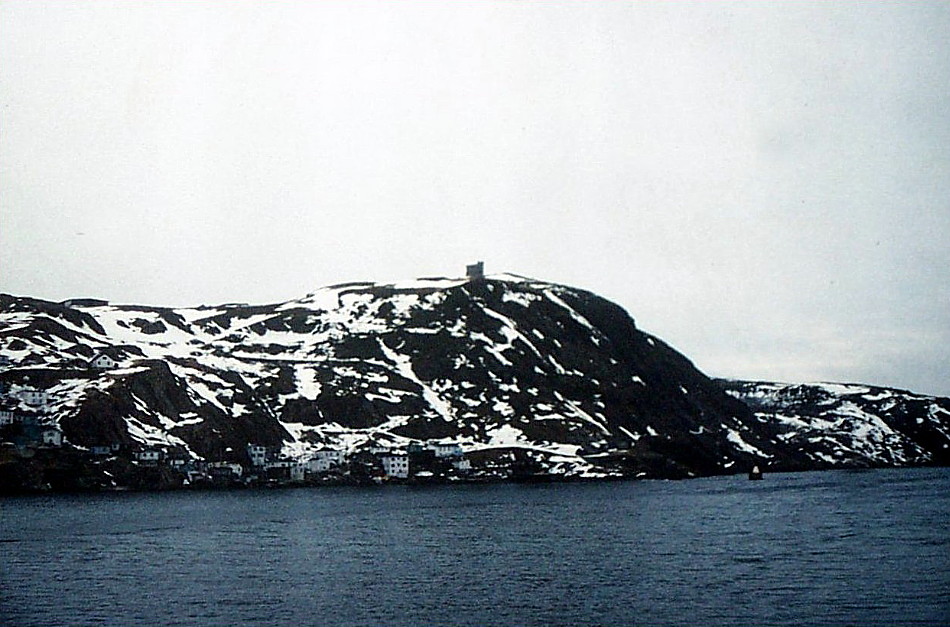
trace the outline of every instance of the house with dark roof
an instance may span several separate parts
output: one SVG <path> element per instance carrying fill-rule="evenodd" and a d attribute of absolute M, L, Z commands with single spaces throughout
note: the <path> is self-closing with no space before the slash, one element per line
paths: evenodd
<path fill-rule="evenodd" d="M 112 369 L 119 366 L 122 356 L 115 347 L 109 347 L 98 352 L 89 362 L 89 366 L 96 369 Z"/>

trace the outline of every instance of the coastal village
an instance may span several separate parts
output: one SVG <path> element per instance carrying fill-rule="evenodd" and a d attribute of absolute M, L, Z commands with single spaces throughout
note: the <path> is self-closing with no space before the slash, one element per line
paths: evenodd
<path fill-rule="evenodd" d="M 33 458 L 44 453 L 57 453 L 60 458 L 71 456 L 89 466 L 101 466 L 101 476 L 119 478 L 109 468 L 125 466 L 125 475 L 154 476 L 146 485 L 124 485 L 124 481 L 111 481 L 112 485 L 88 485 L 92 489 L 155 488 L 155 481 L 166 488 L 315 485 L 378 484 L 390 482 L 423 483 L 507 478 L 510 474 L 502 465 L 488 463 L 474 473 L 471 461 L 458 442 L 442 440 L 413 441 L 403 447 L 367 444 L 354 450 L 345 450 L 326 447 L 317 450 L 303 459 L 292 459 L 282 454 L 279 447 L 250 443 L 246 448 L 243 462 L 197 460 L 179 448 L 140 447 L 133 449 L 119 443 L 105 443 L 88 447 L 80 447 L 69 443 L 47 413 L 48 397 L 45 391 L 27 386 L 18 386 L 13 390 L 4 385 L 0 389 L 0 461 Z M 89 363 L 94 368 L 112 368 L 115 364 L 98 356 Z"/>
<path fill-rule="evenodd" d="M 54 302 L 0 295 L 8 327 L 0 356 L 0 492 L 132 490 L 513 481 L 582 481 L 615 478 L 679 478 L 760 471 L 946 464 L 949 403 L 944 399 L 855 384 L 778 384 L 708 379 L 683 357 L 638 327 L 623 310 L 588 292 L 510 275 L 486 280 L 482 262 L 467 266 L 464 278 L 431 277 L 398 284 L 351 283 L 328 287 L 291 302 L 257 306 L 237 304 L 177 309 L 119 305 L 88 299 Z"/>
<path fill-rule="evenodd" d="M 355 485 L 393 483 L 433 483 L 455 481 L 486 481 L 516 478 L 526 470 L 537 471 L 537 463 L 525 451 L 496 452 L 467 455 L 459 443 L 450 439 L 411 441 L 400 447 L 390 442 L 367 442 L 350 450 L 324 447 L 300 458 L 291 458 L 281 452 L 281 447 L 248 442 L 244 454 L 228 450 L 230 461 L 210 461 L 198 459 L 180 446 L 150 447 L 140 443 L 104 442 L 83 448 L 67 441 L 49 410 L 50 399 L 47 391 L 31 386 L 28 377 L 19 385 L 0 382 L 0 464 L 37 459 L 72 460 L 66 465 L 79 471 L 70 485 L 79 489 L 130 489 L 329 485 Z M 86 370 L 93 375 L 129 365 L 122 347 L 111 347 L 98 352 L 90 360 L 75 359 L 68 365 Z M 466 267 L 467 279 L 476 281 L 484 277 L 483 262 Z M 18 366 L 6 356 L 0 356 L 0 368 L 6 369 Z M 68 306 L 77 304 L 98 305 L 104 301 L 79 300 L 64 302 Z M 478 459 L 477 467 L 473 469 L 472 456 Z M 44 484 L 39 489 L 58 489 Z"/>
<path fill-rule="evenodd" d="M 0 384 L 0 463 L 41 458 L 71 459 L 88 481 L 75 484 L 80 489 L 130 489 L 332 485 L 367 485 L 389 483 L 436 483 L 456 481 L 487 481 L 511 478 L 532 462 L 525 454 L 474 455 L 481 462 L 473 470 L 472 455 L 467 455 L 459 443 L 451 440 L 410 441 L 404 447 L 394 447 L 391 442 L 368 443 L 350 450 L 326 447 L 318 449 L 301 459 L 282 455 L 281 447 L 249 443 L 243 455 L 232 453 L 231 457 L 243 461 L 209 461 L 197 459 L 180 447 L 133 447 L 117 442 L 107 442 L 83 448 L 68 442 L 49 412 L 49 397 L 47 391 L 26 385 Z M 103 351 L 85 364 L 89 369 L 104 371 L 121 366 L 117 360 Z M 2 366 L 11 366 L 10 360 L 5 358 Z M 56 486 L 40 486 L 51 490 Z"/>

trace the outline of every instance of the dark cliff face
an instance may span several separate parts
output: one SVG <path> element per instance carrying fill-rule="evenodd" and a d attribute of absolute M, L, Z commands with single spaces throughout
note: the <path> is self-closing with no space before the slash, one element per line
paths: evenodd
<path fill-rule="evenodd" d="M 326 288 L 297 301 L 265 306 L 230 305 L 177 310 L 83 302 L 71 306 L 7 296 L 0 297 L 0 352 L 13 362 L 0 372 L 12 398 L 27 386 L 49 391 L 47 419 L 61 425 L 68 442 L 85 447 L 113 444 L 129 450 L 157 447 L 211 460 L 246 461 L 247 444 L 282 446 L 285 454 L 303 459 L 323 445 L 351 451 L 371 446 L 405 445 L 413 440 L 443 439 L 460 443 L 467 452 L 513 451 L 566 475 L 690 476 L 745 471 L 754 463 L 778 469 L 808 467 L 816 461 L 745 404 L 743 393 L 705 377 L 690 361 L 657 338 L 639 330 L 625 310 L 586 291 L 510 276 L 477 280 L 423 279 L 403 285 L 350 284 Z M 90 369 L 85 360 L 104 352 L 119 362 L 115 368 Z"/>

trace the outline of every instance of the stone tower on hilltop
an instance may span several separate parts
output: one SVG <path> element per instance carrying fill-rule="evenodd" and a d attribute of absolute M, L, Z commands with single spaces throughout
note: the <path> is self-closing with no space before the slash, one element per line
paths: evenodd
<path fill-rule="evenodd" d="M 466 274 L 469 280 L 478 280 L 484 278 L 484 261 L 478 261 L 477 263 L 466 266 Z"/>

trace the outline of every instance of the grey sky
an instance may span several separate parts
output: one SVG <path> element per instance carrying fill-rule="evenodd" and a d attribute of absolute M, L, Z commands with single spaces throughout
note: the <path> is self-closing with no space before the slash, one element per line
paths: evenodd
<path fill-rule="evenodd" d="M 910 3 L 338 2 L 48 2 L 4 0 L 0 11 L 0 291 L 55 300 L 84 295 L 158 306 L 282 301 L 335 282 L 462 274 L 465 263 L 484 258 L 487 272 L 511 272 L 590 289 L 627 307 L 641 327 L 669 341 L 710 375 L 768 379 L 861 381 L 950 396 L 950 44 L 950 3 Z"/>

